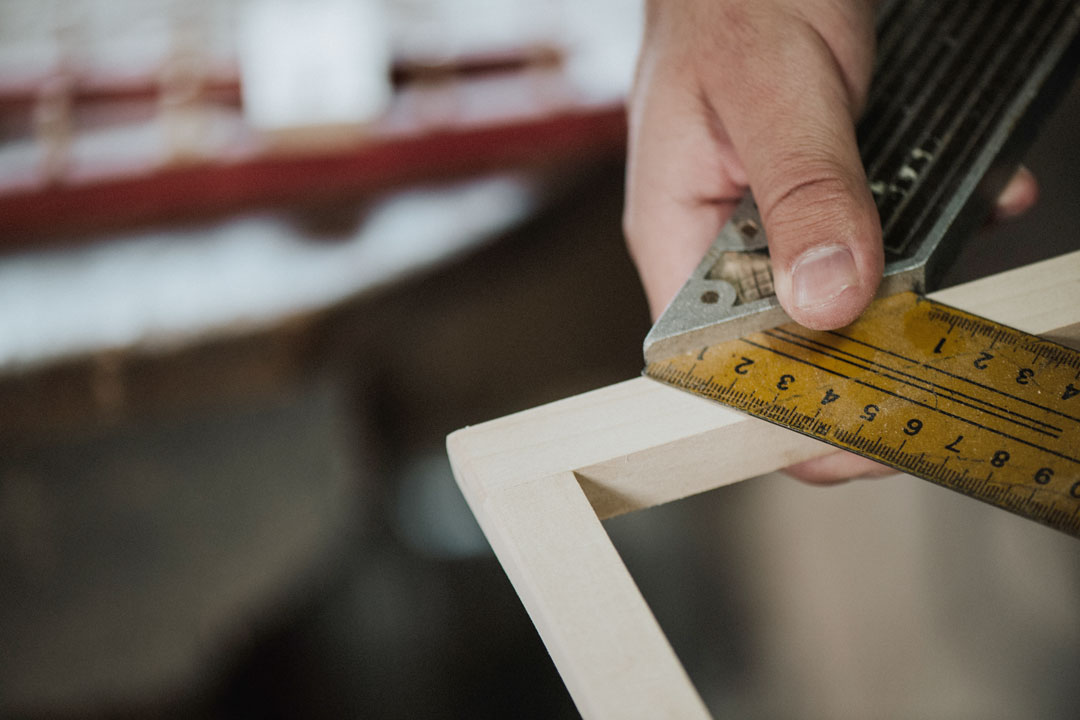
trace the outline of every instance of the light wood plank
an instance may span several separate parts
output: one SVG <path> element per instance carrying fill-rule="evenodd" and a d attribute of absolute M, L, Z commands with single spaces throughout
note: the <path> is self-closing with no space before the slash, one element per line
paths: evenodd
<path fill-rule="evenodd" d="M 572 473 L 566 473 L 509 486 L 487 496 L 478 517 L 484 517 L 484 530 L 498 553 L 523 603 L 536 625 L 583 716 L 616 720 L 652 720 L 656 718 L 709 718 L 705 707 Z"/>
<path fill-rule="evenodd" d="M 831 451 L 828 446 L 642 377 L 457 431 L 448 437 L 448 449 L 459 483 L 482 495 L 504 486 L 570 471 L 576 472 L 601 518 L 652 506 L 771 471 Z M 1080 338 L 1080 252 L 1076 252 L 936 293 L 930 297 L 1024 330 L 1067 342 Z"/>
<path fill-rule="evenodd" d="M 775 470 L 834 450 L 829 446 L 641 377 L 453 433 L 447 446 L 458 483 L 540 633 L 585 718 L 707 718 L 700 701 L 604 531 L 598 519 L 648 507 Z M 1080 251 L 933 294 L 935 299 L 1018 328 L 1070 344 L 1080 341 Z"/>

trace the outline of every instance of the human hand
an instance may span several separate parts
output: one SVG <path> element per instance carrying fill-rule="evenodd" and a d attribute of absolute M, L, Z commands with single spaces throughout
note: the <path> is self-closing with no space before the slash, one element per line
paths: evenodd
<path fill-rule="evenodd" d="M 753 189 L 768 239 L 777 298 L 791 318 L 811 329 L 833 329 L 851 323 L 871 301 L 881 279 L 883 260 L 880 224 L 857 149 L 854 124 L 866 99 L 874 57 L 873 0 L 648 0 L 644 41 L 629 106 L 629 143 L 624 230 L 655 319 L 695 267 L 747 188 Z M 844 453 L 797 465 L 788 471 L 816 483 L 881 472 L 884 466 Z M 999 216 L 1017 214 L 1034 202 L 1036 189 L 1031 173 L 1021 171 L 999 199 Z"/>
<path fill-rule="evenodd" d="M 883 255 L 879 222 L 856 146 L 854 123 L 865 99 L 873 61 L 873 3 L 868 0 L 684 0 L 648 2 L 646 32 L 629 110 L 630 137 L 625 232 L 655 316 L 687 278 L 748 186 L 754 191 L 768 237 L 778 300 L 793 319 L 815 330 L 840 327 L 854 320 L 871 300 L 881 278 Z"/>

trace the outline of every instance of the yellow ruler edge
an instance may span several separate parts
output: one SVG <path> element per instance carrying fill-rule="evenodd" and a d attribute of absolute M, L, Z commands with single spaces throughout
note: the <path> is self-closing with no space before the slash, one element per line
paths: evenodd
<path fill-rule="evenodd" d="M 838 331 L 811 331 L 793 323 L 647 365 L 645 375 L 820 440 L 1080 537 L 1080 352 L 909 292 L 876 300 L 858 321 Z"/>

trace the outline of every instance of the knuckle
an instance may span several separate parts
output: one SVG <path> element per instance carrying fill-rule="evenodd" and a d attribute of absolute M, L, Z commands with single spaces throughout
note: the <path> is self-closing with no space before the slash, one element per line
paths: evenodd
<path fill-rule="evenodd" d="M 793 222 L 803 225 L 809 223 L 815 224 L 835 220 L 852 211 L 852 185 L 838 172 L 819 171 L 795 176 L 765 199 L 762 208 L 762 218 L 767 227 L 785 226 Z"/>
<path fill-rule="evenodd" d="M 863 262 L 878 265 L 882 262 L 881 229 L 877 212 L 865 182 L 861 183 L 839 171 L 823 172 L 798 175 L 777 190 L 765 204 L 759 204 L 771 247 L 780 263 L 790 262 L 808 248 L 829 243 L 843 242 L 858 253 Z"/>

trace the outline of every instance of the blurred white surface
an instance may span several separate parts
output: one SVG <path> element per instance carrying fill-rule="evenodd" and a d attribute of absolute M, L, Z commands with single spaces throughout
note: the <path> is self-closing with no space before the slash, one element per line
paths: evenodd
<path fill-rule="evenodd" d="M 65 69 L 80 75 L 113 77 L 157 71 L 180 56 L 189 62 L 195 54 L 202 69 L 213 70 L 243 62 L 245 74 L 260 84 L 276 72 L 280 83 L 291 87 L 302 74 L 308 83 L 341 83 L 346 93 L 358 92 L 348 81 L 371 82 L 358 74 L 385 62 L 388 56 L 433 62 L 466 56 L 497 56 L 539 46 L 555 48 L 565 53 L 570 73 L 586 92 L 600 91 L 608 98 L 628 89 L 643 22 L 643 0 L 313 0 L 304 3 L 293 0 L 0 0 L 0 77 L 41 78 Z M 335 76 L 329 81 L 316 75 L 333 65 Z M 257 61 L 259 76 L 250 75 L 247 58 Z M 342 61 L 358 63 L 350 78 Z"/>
<path fill-rule="evenodd" d="M 314 310 L 402 278 L 493 238 L 498 233 L 524 219 L 539 201 L 536 186 L 519 175 L 502 176 L 392 194 L 372 205 L 354 230 L 315 237 L 277 215 L 257 215 L 226 220 L 213 225 L 143 232 L 82 248 L 28 252 L 0 258 L 0 368 L 10 368 L 103 349 L 178 344 L 209 334 L 266 326 L 294 314 Z"/>
<path fill-rule="evenodd" d="M 256 0 L 244 6 L 239 27 L 238 44 L 245 116 L 253 126 L 266 129 L 339 124 L 362 124 L 380 115 L 389 103 L 392 92 L 390 77 L 390 32 L 382 0 L 322 0 L 300 3 L 290 0 Z"/>

